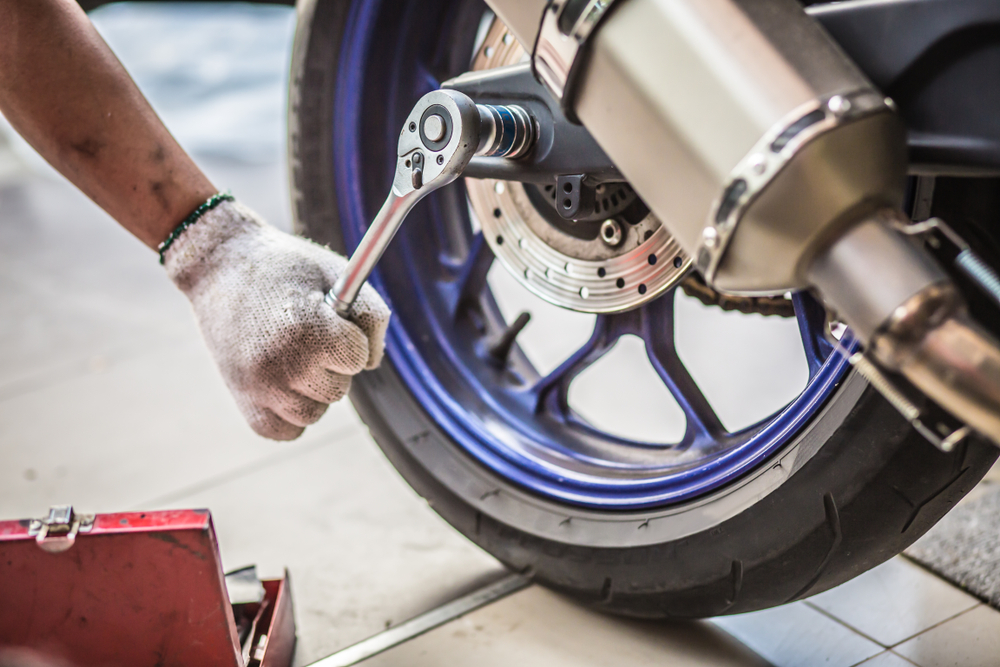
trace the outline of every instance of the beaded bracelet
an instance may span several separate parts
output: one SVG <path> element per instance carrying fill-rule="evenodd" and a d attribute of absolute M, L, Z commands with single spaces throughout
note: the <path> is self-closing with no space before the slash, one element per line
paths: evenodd
<path fill-rule="evenodd" d="M 200 205 L 176 227 L 158 247 L 161 266 L 165 261 L 165 253 L 183 232 L 198 221 L 201 217 L 225 201 L 234 201 L 235 198 L 229 193 L 220 193 L 214 195 Z"/>

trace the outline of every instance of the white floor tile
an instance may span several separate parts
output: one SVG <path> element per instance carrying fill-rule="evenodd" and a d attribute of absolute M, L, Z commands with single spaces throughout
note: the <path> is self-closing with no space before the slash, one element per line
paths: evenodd
<path fill-rule="evenodd" d="M 979 604 L 978 600 L 904 558 L 897 557 L 836 588 L 811 598 L 806 602 L 818 607 L 837 619 L 886 647 L 893 646 L 931 627 Z"/>
<path fill-rule="evenodd" d="M 981 605 L 934 628 L 892 649 L 920 667 L 996 667 L 1000 662 L 1000 613 L 985 605 Z"/>
<path fill-rule="evenodd" d="M 802 602 L 798 602 L 772 609 L 746 614 L 720 617 L 712 621 L 778 667 L 801 667 L 808 666 L 851 667 L 883 651 L 882 647 Z"/>
<path fill-rule="evenodd" d="M 438 667 L 445 665 L 488 667 L 639 667 L 649 666 L 694 667 L 765 667 L 767 663 L 707 622 L 663 622 L 639 621 L 607 616 L 580 606 L 543 588 L 534 586 L 466 616 L 362 663 L 366 667 Z"/>
<path fill-rule="evenodd" d="M 148 508 L 157 499 L 245 468 L 290 456 L 344 434 L 361 432 L 360 420 L 347 401 L 331 407 L 326 416 L 295 443 L 276 443 L 256 436 L 246 424 L 200 340 L 178 350 L 149 354 L 0 402 L 0 518 L 21 518 L 43 515 L 50 504 L 73 503 L 81 512 L 118 511 L 130 508 Z"/>
<path fill-rule="evenodd" d="M 166 277 L 153 252 L 128 236 L 113 220 L 64 183 L 34 181 L 0 191 L 0 400 L 79 374 L 96 361 L 136 357 L 145 352 L 199 338 L 187 301 Z"/>

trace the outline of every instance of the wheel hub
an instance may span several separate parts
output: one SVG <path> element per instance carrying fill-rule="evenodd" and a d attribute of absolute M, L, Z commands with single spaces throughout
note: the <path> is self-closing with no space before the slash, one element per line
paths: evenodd
<path fill-rule="evenodd" d="M 627 183 L 600 184 L 595 191 L 594 213 L 578 220 L 566 220 L 556 211 L 564 196 L 555 183 L 541 186 L 489 179 L 465 179 L 471 207 L 496 258 L 529 290 L 553 304 L 582 312 L 605 313 L 629 310 L 655 299 L 683 279 L 690 265 L 690 260 L 656 217 L 650 213 Z M 509 34 L 502 22 L 495 20 L 473 60 L 473 70 L 491 69 L 520 62 L 524 55 L 523 49 Z"/>

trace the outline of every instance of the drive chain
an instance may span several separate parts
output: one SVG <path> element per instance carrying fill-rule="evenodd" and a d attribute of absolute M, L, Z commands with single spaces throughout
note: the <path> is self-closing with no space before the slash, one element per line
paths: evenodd
<path fill-rule="evenodd" d="M 725 311 L 735 311 L 746 314 L 760 314 L 764 316 L 775 316 L 787 318 L 796 317 L 792 301 L 781 296 L 775 297 L 747 297 L 723 294 L 708 286 L 699 274 L 693 272 L 681 282 L 681 286 L 687 295 L 696 298 L 705 305 L 719 307 Z"/>

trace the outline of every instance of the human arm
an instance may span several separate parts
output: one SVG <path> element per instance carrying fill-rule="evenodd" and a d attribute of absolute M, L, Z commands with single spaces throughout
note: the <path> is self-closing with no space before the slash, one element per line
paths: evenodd
<path fill-rule="evenodd" d="M 154 249 L 193 208 L 217 191 L 215 187 L 173 138 L 75 0 L 0 0 L 0 110 L 14 128 L 54 167 L 145 244 Z"/>
<path fill-rule="evenodd" d="M 282 441 L 296 437 L 349 389 L 351 375 L 379 364 L 390 311 L 370 286 L 363 291 L 350 321 L 340 319 L 322 299 L 344 267 L 343 258 L 306 240 L 279 232 L 237 202 L 225 202 L 204 215 L 161 253 L 169 277 L 189 297 L 205 339 L 241 411 L 257 433 Z M 144 243 L 155 250 L 193 210 L 217 191 L 170 134 L 74 0 L 0 0 L 0 109 L 16 128 L 49 162 Z"/>

